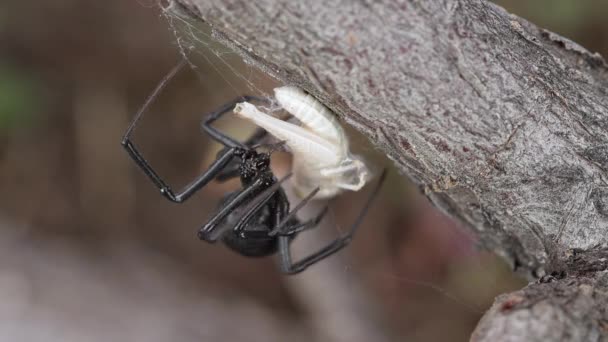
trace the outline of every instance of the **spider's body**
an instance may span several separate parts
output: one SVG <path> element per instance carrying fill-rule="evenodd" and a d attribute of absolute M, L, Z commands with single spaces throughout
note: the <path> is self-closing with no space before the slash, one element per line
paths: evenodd
<path fill-rule="evenodd" d="M 348 245 L 379 188 L 381 179 L 350 231 L 308 256 L 296 262 L 291 262 L 290 243 L 302 231 L 316 227 L 326 213 L 326 209 L 312 219 L 302 222 L 296 218 L 297 211 L 319 192 L 319 187 L 313 188 L 302 201 L 291 210 L 287 197 L 281 186 L 292 174 L 277 180 L 270 167 L 270 154 L 258 152 L 255 147 L 265 137 L 266 131 L 260 130 L 243 143 L 239 142 L 217 130 L 212 123 L 231 110 L 238 102 L 261 101 L 257 98 L 245 96 L 228 103 L 205 117 L 202 123 L 203 130 L 214 140 L 225 146 L 218 154 L 215 161 L 205 171 L 179 192 L 174 192 L 153 169 L 136 148 L 130 137 L 137 123 L 148 107 L 168 82 L 184 64 L 184 61 L 169 73 L 157 87 L 138 112 L 123 137 L 122 144 L 132 159 L 159 189 L 162 195 L 172 202 L 182 203 L 212 180 L 222 181 L 239 177 L 242 188 L 230 193 L 224 197 L 217 212 L 199 230 L 198 235 L 200 239 L 212 243 L 222 241 L 230 248 L 245 256 L 258 257 L 278 253 L 282 271 L 289 274 L 301 272 L 309 266 L 335 253 Z"/>
<path fill-rule="evenodd" d="M 244 256 L 265 256 L 275 253 L 277 249 L 277 237 L 268 235 L 273 224 L 269 204 L 266 205 L 247 221 L 240 230 L 230 229 L 223 230 L 220 239 L 231 249 Z M 235 154 L 236 160 L 234 160 L 242 187 L 251 186 L 258 178 L 262 184 L 262 190 L 270 187 L 278 181 L 270 169 L 270 155 L 266 153 L 259 153 L 255 150 L 239 149 Z M 236 226 L 241 218 L 238 212 L 233 212 L 227 215 L 222 225 L 227 227 Z M 225 195 L 220 204 L 220 208 L 234 200 L 239 191 L 235 191 Z M 207 233 L 209 229 L 203 228 L 199 233 L 199 238 L 211 242 L 215 242 L 213 234 Z M 261 189 L 250 194 L 244 201 L 251 200 L 261 193 Z M 280 196 L 278 192 L 284 190 L 280 189 L 272 196 L 271 203 L 276 203 Z"/>
<path fill-rule="evenodd" d="M 270 233 L 276 224 L 277 216 L 272 214 L 279 209 L 289 211 L 289 203 L 283 189 L 276 186 L 278 181 L 270 168 L 270 153 L 260 153 L 252 149 L 237 149 L 236 159 L 233 165 L 238 174 L 243 188 L 251 186 L 256 181 L 261 183 L 260 190 L 251 193 L 243 202 L 255 201 L 256 196 L 264 197 L 263 191 L 273 187 L 277 190 L 272 193 L 269 200 L 251 217 L 244 222 L 241 229 L 234 229 L 243 218 L 243 209 L 234 211 L 227 215 L 222 225 L 226 229 L 220 229 L 222 233 L 220 238 L 229 248 L 242 255 L 250 257 L 261 257 L 275 254 L 278 248 L 278 236 Z M 212 231 L 206 226 L 199 231 L 199 239 L 211 242 L 215 241 L 214 234 L 207 232 Z M 220 203 L 220 209 L 235 199 L 240 191 L 235 191 L 224 196 Z M 291 220 L 288 224 L 295 225 L 299 224 L 298 220 Z M 216 179 L 226 179 L 226 174 L 220 174 Z M 288 237 L 292 239 L 298 234 L 295 232 Z"/>
<path fill-rule="evenodd" d="M 236 114 L 255 123 L 269 132 L 277 138 L 284 141 L 293 154 L 294 188 L 299 195 L 303 196 L 317 187 L 321 188 L 315 198 L 330 198 L 345 190 L 359 191 L 371 177 L 371 173 L 360 158 L 350 153 L 348 140 L 343 129 L 331 111 L 317 100 L 296 87 L 286 86 L 275 89 L 275 97 L 280 106 L 300 121 L 302 125 L 297 125 L 274 117 L 258 110 L 254 105 L 246 102 L 237 104 L 234 110 Z"/>
<path fill-rule="evenodd" d="M 270 206 L 267 205 L 257 212 L 255 216 L 248 221 L 242 230 L 226 229 L 221 238 L 222 242 L 231 249 L 242 255 L 252 257 L 260 257 L 274 254 L 277 250 L 278 244 L 278 237 L 269 235 L 274 222 Z M 240 218 L 238 214 L 232 213 L 227 216 L 223 224 L 228 228 L 237 225 Z M 234 198 L 238 194 L 234 192 L 224 197 L 220 204 L 220 208 Z M 199 236 L 203 240 L 208 240 L 203 236 Z"/>
<path fill-rule="evenodd" d="M 270 228 L 270 211 L 265 207 L 261 212 L 261 214 L 257 216 L 251 221 L 247 225 L 242 232 L 237 232 L 233 230 L 227 230 L 222 237 L 223 243 L 234 251 L 244 256 L 251 257 L 262 257 L 274 254 L 278 248 L 278 238 L 275 236 L 269 236 Z M 237 220 L 233 215 L 229 215 L 226 220 L 226 225 L 235 224 Z M 220 203 L 224 204 L 225 202 Z"/>

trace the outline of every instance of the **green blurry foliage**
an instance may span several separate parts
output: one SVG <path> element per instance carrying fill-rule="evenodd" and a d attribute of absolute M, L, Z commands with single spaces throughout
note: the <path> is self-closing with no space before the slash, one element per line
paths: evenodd
<path fill-rule="evenodd" d="M 34 79 L 17 68 L 6 63 L 0 60 L 0 131 L 6 131 L 21 125 L 27 125 L 31 122 L 41 102 L 40 98 L 37 94 L 37 84 Z"/>

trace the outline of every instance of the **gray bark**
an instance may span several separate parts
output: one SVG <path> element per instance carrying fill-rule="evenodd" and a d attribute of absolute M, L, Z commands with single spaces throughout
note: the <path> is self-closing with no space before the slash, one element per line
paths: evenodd
<path fill-rule="evenodd" d="M 597 260 L 585 259 L 588 264 L 570 263 L 572 255 L 578 253 L 594 256 L 606 248 L 608 224 L 608 126 L 607 67 L 601 56 L 589 52 L 575 43 L 508 13 L 496 5 L 480 0 L 392 1 L 313 0 L 309 1 L 268 0 L 174 0 L 169 8 L 174 15 L 190 15 L 211 24 L 215 38 L 236 51 L 248 62 L 284 83 L 300 86 L 321 100 L 344 120 L 362 132 L 391 158 L 400 170 L 414 181 L 435 205 L 474 230 L 483 245 L 501 255 L 517 270 L 530 278 L 553 276 L 559 286 L 544 288 L 550 296 L 569 295 L 558 287 L 565 286 L 575 293 L 584 292 L 577 284 L 590 278 L 595 287 L 600 273 L 577 274 L 579 268 L 597 264 Z M 530 315 L 536 304 L 531 304 L 527 308 Z"/>
<path fill-rule="evenodd" d="M 542 342 L 547 341 L 608 341 L 608 316 L 606 308 L 608 308 L 608 273 L 606 269 L 608 253 L 600 248 L 595 248 L 587 252 L 576 252 L 570 255 L 567 262 L 574 271 L 569 274 L 560 274 L 560 280 L 552 276 L 547 276 L 519 291 L 499 296 L 492 307 L 480 321 L 471 338 L 471 342 L 512 341 Z"/>

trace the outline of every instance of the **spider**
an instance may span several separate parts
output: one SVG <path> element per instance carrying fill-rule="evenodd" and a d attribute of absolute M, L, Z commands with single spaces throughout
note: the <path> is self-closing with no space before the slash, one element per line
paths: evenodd
<path fill-rule="evenodd" d="M 291 257 L 290 244 L 300 232 L 316 227 L 327 212 L 327 207 L 314 217 L 302 223 L 296 216 L 297 212 L 320 191 L 318 187 L 312 190 L 290 211 L 290 205 L 282 185 L 292 174 L 277 180 L 270 167 L 270 156 L 272 152 L 258 152 L 257 149 L 266 135 L 266 131 L 258 130 L 248 139 L 242 143 L 226 135 L 212 126 L 213 122 L 232 110 L 237 103 L 245 101 L 265 102 L 265 99 L 251 96 L 240 97 L 222 106 L 205 117 L 202 123 L 202 128 L 211 138 L 224 146 L 208 169 L 179 191 L 175 193 L 154 170 L 138 150 L 131 140 L 131 136 L 138 122 L 156 97 L 185 64 L 184 59 L 167 74 L 137 112 L 122 139 L 122 145 L 136 164 L 159 189 L 162 195 L 171 202 L 182 203 L 212 180 L 224 181 L 239 176 L 242 188 L 226 195 L 220 204 L 218 211 L 198 231 L 198 238 L 211 244 L 220 241 L 239 254 L 249 257 L 259 257 L 278 253 L 281 271 L 287 274 L 295 274 L 335 253 L 348 245 L 368 210 L 384 179 L 384 172 L 349 231 L 310 255 L 294 262 Z M 270 147 L 280 146 L 279 142 Z"/>

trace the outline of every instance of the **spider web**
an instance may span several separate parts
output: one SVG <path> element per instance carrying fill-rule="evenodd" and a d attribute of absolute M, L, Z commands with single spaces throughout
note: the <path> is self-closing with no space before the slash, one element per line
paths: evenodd
<path fill-rule="evenodd" d="M 201 83 L 209 82 L 208 71 L 212 71 L 224 81 L 223 86 L 228 87 L 236 96 L 245 95 L 242 90 L 245 86 L 247 95 L 255 95 L 271 98 L 270 87 L 276 83 L 269 77 L 261 73 L 254 67 L 246 63 L 239 54 L 230 48 L 218 43 L 211 27 L 187 16 L 187 14 L 180 15 L 173 2 L 167 7 L 163 8 L 163 13 L 176 40 L 177 45 L 183 58 L 187 60 L 191 68 L 197 75 Z M 204 61 L 205 65 L 201 65 L 200 60 Z"/>
<path fill-rule="evenodd" d="M 449 289 L 440 281 L 417 278 L 411 274 L 394 269 L 386 269 L 373 267 L 367 262 L 350 257 L 347 250 L 343 255 L 338 254 L 330 257 L 331 260 L 325 260 L 321 262 L 335 263 L 332 270 L 344 273 L 356 273 L 356 279 L 374 278 L 383 281 L 388 281 L 400 287 L 427 290 L 446 299 L 462 309 L 471 313 L 482 315 L 485 311 L 484 304 L 464 297 L 456 292 Z M 311 237 L 310 233 L 297 237 L 309 241 L 304 243 L 304 247 L 295 250 L 297 254 L 304 255 L 332 239 L 345 233 L 350 229 L 350 220 L 345 220 L 331 206 L 328 214 L 318 228 L 319 234 Z M 450 240 L 460 242 L 459 252 L 463 254 L 471 254 L 474 242 L 472 237 L 466 232 L 458 227 L 442 227 L 442 233 L 448 235 Z M 365 229 L 374 229 L 373 224 L 362 224 L 354 238 L 353 243 L 345 248 L 357 248 L 353 245 L 360 243 L 363 244 L 361 231 Z M 484 270 L 488 267 L 477 259 L 473 259 L 473 268 Z M 491 288 L 497 288 L 498 278 L 494 275 L 487 285 Z M 356 212 L 363 201 L 352 201 L 354 204 L 346 206 L 351 208 Z M 306 216 L 312 216 L 308 212 Z M 382 230 L 381 234 L 387 232 Z M 435 215 L 442 215 L 440 212 Z M 365 193 L 362 197 L 367 197 Z"/>
<path fill-rule="evenodd" d="M 211 28 L 185 15 L 179 15 L 175 8 L 170 6 L 163 9 L 163 13 L 174 36 L 181 55 L 186 59 L 202 84 L 209 83 L 209 71 L 219 76 L 225 87 L 230 89 L 233 96 L 239 96 L 244 94 L 271 97 L 270 88 L 277 84 L 274 80 L 243 60 L 241 56 L 230 48 L 218 43 Z M 429 280 L 415 279 L 405 274 L 399 274 L 394 272 L 379 270 L 347 257 L 338 259 L 340 264 L 339 271 L 346 273 L 353 273 L 360 278 L 376 278 L 380 281 L 389 279 L 396 283 L 416 287 L 421 287 L 432 291 L 470 312 L 480 314 L 484 312 L 483 303 L 474 303 L 447 289 L 442 283 Z M 341 232 L 345 232 L 348 227 L 341 227 L 334 212 L 330 208 L 330 214 L 325 219 L 334 227 L 330 239 L 339 236 Z M 453 227 L 445 230 L 445 234 L 449 234 L 453 240 L 473 239 L 469 236 L 462 237 L 467 234 Z M 499 280 L 495 272 L 489 271 L 489 287 L 497 288 Z M 314 236 L 310 240 L 318 247 L 312 247 L 312 251 L 328 241 L 319 242 L 319 238 Z M 296 255 L 305 255 L 310 253 L 310 248 L 302 251 L 296 246 Z M 488 267 L 478 260 L 474 268 L 483 269 Z M 298 240 L 310 236 L 311 232 L 306 232 L 298 236 Z M 365 146 L 364 150 L 369 153 L 373 148 Z M 370 229 L 369 225 L 361 229 Z M 469 240 L 469 246 L 475 243 Z M 270 112 L 277 109 L 271 107 Z"/>

